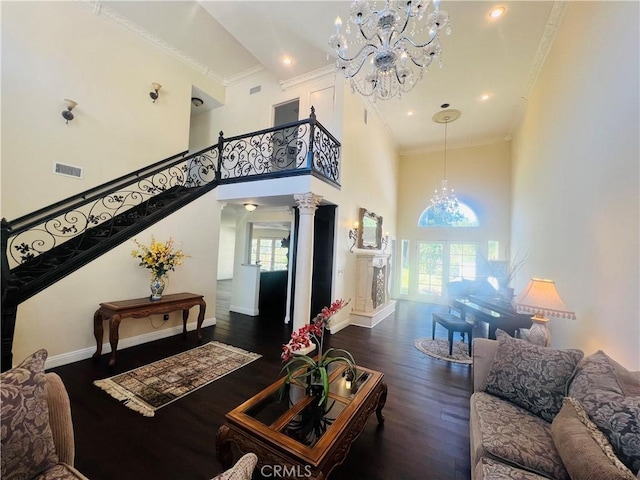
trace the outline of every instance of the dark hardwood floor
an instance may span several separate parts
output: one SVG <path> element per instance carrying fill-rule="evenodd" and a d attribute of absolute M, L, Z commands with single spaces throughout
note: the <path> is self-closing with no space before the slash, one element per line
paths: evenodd
<path fill-rule="evenodd" d="M 215 456 L 215 437 L 226 413 L 276 380 L 281 366 L 280 358 L 281 346 L 290 337 L 290 328 L 267 315 L 251 317 L 229 312 L 228 283 L 220 282 L 216 315 L 217 325 L 203 329 L 204 341 L 216 340 L 262 354 L 262 358 L 158 410 L 155 417 L 147 418 L 127 408 L 92 384 L 94 380 L 123 372 L 197 346 L 195 332 L 190 332 L 186 340 L 179 335 L 119 351 L 115 371 L 108 371 L 106 353 L 96 363 L 90 359 L 51 369 L 62 377 L 70 395 L 76 442 L 76 467 L 92 480 L 164 479 L 187 480 L 208 480 L 223 470 Z M 430 358 L 418 351 L 413 345 L 414 339 L 431 335 L 431 312 L 442 307 L 399 301 L 395 313 L 372 329 L 350 326 L 334 335 L 327 335 L 325 345 L 349 349 L 359 364 L 384 372 L 389 391 L 384 413 L 387 421 L 379 427 L 374 415 L 354 444 L 345 462 L 332 473 L 331 480 L 470 479 L 469 442 L 469 398 L 472 387 L 472 367 Z"/>

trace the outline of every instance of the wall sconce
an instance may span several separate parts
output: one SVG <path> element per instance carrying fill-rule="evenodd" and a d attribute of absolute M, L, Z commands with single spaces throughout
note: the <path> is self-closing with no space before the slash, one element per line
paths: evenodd
<path fill-rule="evenodd" d="M 69 99 L 64 99 L 65 102 L 67 106 L 67 109 L 62 112 L 62 117 L 66 120 L 66 124 L 68 124 L 70 120 L 74 120 L 74 116 L 72 113 L 73 108 L 77 107 L 77 102 L 74 101 Z"/>
<path fill-rule="evenodd" d="M 385 234 L 382 238 L 381 240 L 382 250 L 383 254 L 386 251 L 388 244 L 390 240 L 389 232 L 385 232 Z"/>
<path fill-rule="evenodd" d="M 246 203 L 245 202 L 244 207 L 247 211 L 252 212 L 256 210 L 257 206 L 256 204 Z"/>
<path fill-rule="evenodd" d="M 153 104 L 158 99 L 159 95 L 158 91 L 160 90 L 162 86 L 158 83 L 152 83 L 152 88 L 153 86 L 154 91 L 149 93 L 149 95 L 153 100 Z"/>
<path fill-rule="evenodd" d="M 353 249 L 355 246 L 357 240 L 358 232 L 359 222 L 355 221 L 354 224 L 353 228 L 351 228 L 348 232 L 349 241 L 350 239 L 352 242 L 352 244 L 349 249 L 350 253 L 353 253 Z"/>

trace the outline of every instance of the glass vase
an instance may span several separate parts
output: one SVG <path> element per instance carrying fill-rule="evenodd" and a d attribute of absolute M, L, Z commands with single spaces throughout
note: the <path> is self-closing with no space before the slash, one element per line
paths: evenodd
<path fill-rule="evenodd" d="M 157 301 L 161 300 L 166 284 L 166 280 L 164 276 L 156 276 L 152 278 L 150 285 L 151 294 L 150 299 L 152 301 Z"/>

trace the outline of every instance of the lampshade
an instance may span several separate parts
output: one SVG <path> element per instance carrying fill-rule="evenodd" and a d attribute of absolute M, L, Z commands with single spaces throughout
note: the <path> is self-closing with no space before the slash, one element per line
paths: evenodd
<path fill-rule="evenodd" d="M 527 286 L 515 298 L 514 303 L 518 311 L 533 313 L 540 317 L 549 316 L 570 319 L 575 319 L 575 313 L 569 310 L 569 309 L 560 297 L 556 289 L 555 282 L 547 279 L 532 278 Z"/>

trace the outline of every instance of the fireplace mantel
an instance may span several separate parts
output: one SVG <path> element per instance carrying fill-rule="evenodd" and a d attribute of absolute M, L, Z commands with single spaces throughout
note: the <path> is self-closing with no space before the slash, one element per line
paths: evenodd
<path fill-rule="evenodd" d="M 356 284 L 356 295 L 354 309 L 351 313 L 351 324 L 371 328 L 395 311 L 395 301 L 389 301 L 389 263 L 390 255 L 379 252 L 372 251 L 357 253 Z"/>

